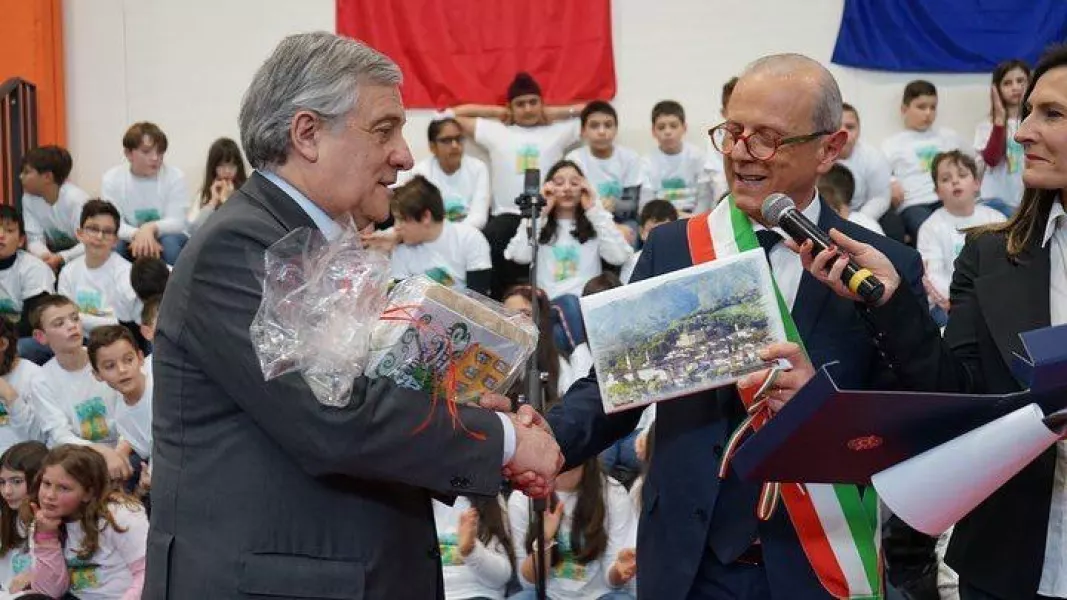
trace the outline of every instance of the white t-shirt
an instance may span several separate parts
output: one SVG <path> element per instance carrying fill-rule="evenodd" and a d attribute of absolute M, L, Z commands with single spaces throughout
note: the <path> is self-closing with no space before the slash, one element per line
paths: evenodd
<path fill-rule="evenodd" d="M 853 211 L 848 215 L 848 220 L 880 235 L 884 235 L 884 230 L 877 221 L 865 213 L 857 211 Z"/>
<path fill-rule="evenodd" d="M 586 178 L 597 192 L 603 206 L 613 206 L 612 213 L 631 219 L 637 219 L 639 200 L 639 188 L 643 181 L 642 164 L 640 156 L 633 150 L 620 146 L 615 146 L 612 155 L 606 159 L 601 159 L 594 156 L 587 145 L 568 152 L 565 158 L 574 162 L 580 167 Z M 624 196 L 624 191 L 634 187 L 632 197 L 629 192 Z"/>
<path fill-rule="evenodd" d="M 114 520 L 124 530 L 121 534 L 102 519 L 100 523 L 99 548 L 88 560 L 78 559 L 76 555 L 84 540 L 85 534 L 80 522 L 66 522 L 68 537 L 63 549 L 70 579 L 69 592 L 82 600 L 117 600 L 122 598 L 134 581 L 130 565 L 145 558 L 149 524 L 145 511 L 142 507 L 131 508 L 122 503 L 112 502 L 109 507 Z"/>
<path fill-rule="evenodd" d="M 13 265 L 6 269 L 0 270 L 0 316 L 7 319 L 13 323 L 17 323 L 21 318 L 24 300 L 46 292 L 51 293 L 55 290 L 55 275 L 51 268 L 39 258 L 20 249 Z"/>
<path fill-rule="evenodd" d="M 27 239 L 27 246 L 30 252 L 37 256 L 43 256 L 55 248 L 66 263 L 84 253 L 84 246 L 77 241 L 76 232 L 80 225 L 80 218 L 83 206 L 90 198 L 89 194 L 68 181 L 60 186 L 56 203 L 51 205 L 42 197 L 24 193 L 22 200 L 22 209 Z"/>
<path fill-rule="evenodd" d="M 562 158 L 565 149 L 580 139 L 580 120 L 570 119 L 543 126 L 525 127 L 514 125 L 508 126 L 496 120 L 477 118 L 474 141 L 489 151 L 492 176 L 492 214 L 519 214 L 520 210 L 514 202 L 523 191 L 525 171 L 532 168 L 540 169 L 542 182 L 548 170 Z"/>
<path fill-rule="evenodd" d="M 640 258 L 642 251 L 639 250 L 634 253 L 632 257 L 623 264 L 620 270 L 620 281 L 624 284 L 628 284 L 632 278 L 636 265 Z"/>
<path fill-rule="evenodd" d="M 127 404 L 122 397 L 116 406 L 115 418 L 118 435 L 127 441 L 141 458 L 146 461 L 150 460 L 153 442 L 152 431 L 152 400 L 153 396 L 151 372 L 145 369 L 147 377 L 145 390 L 141 398 L 132 406 Z"/>
<path fill-rule="evenodd" d="M 632 537 L 631 529 L 636 527 L 634 509 L 626 489 L 619 483 L 607 477 L 603 477 L 606 517 L 604 525 L 608 535 L 608 542 L 603 556 L 584 565 L 575 562 L 570 543 L 571 522 L 577 501 L 577 492 L 556 491 L 559 498 L 564 504 L 564 514 L 555 540 L 562 557 L 559 564 L 550 568 L 547 584 L 547 596 L 555 600 L 580 600 L 595 599 L 612 591 L 608 578 L 608 571 L 621 550 L 626 548 Z M 533 589 L 533 582 L 526 581 L 521 574 L 521 565 L 527 555 L 524 544 L 529 521 L 529 507 L 525 495 L 513 493 L 508 501 L 508 514 L 520 583 L 526 589 Z"/>
<path fill-rule="evenodd" d="M 726 178 L 723 155 L 712 145 L 710 139 L 708 139 L 705 150 L 706 160 L 704 169 L 710 179 L 712 191 L 710 207 L 716 206 L 719 200 L 730 190 Z"/>
<path fill-rule="evenodd" d="M 33 380 L 31 387 L 36 409 L 49 446 L 71 443 L 101 443 L 113 447 L 117 441 L 117 426 L 115 420 L 117 405 L 123 401 L 118 393 L 94 377 L 89 362 L 80 370 L 72 372 L 61 367 L 55 357 L 43 366 L 39 376 Z"/>
<path fill-rule="evenodd" d="M 0 404 L 0 454 L 17 443 L 33 440 L 45 441 L 32 397 L 34 381 L 42 376 L 42 368 L 27 359 L 19 359 L 14 368 L 2 378 L 18 392 L 18 397 L 10 409 Z M 5 580 L 0 579 L 0 584 Z"/>
<path fill-rule="evenodd" d="M 955 131 L 934 127 L 925 131 L 905 130 L 893 135 L 883 142 L 882 151 L 888 161 L 893 175 L 900 183 L 904 191 L 904 201 L 899 207 L 899 211 L 914 206 L 930 204 L 938 201 L 931 172 L 932 162 L 937 154 L 952 150 L 966 150 Z"/>
<path fill-rule="evenodd" d="M 64 267 L 60 273 L 58 288 L 58 293 L 69 298 L 78 305 L 84 329 L 87 334 L 99 326 L 119 323 L 120 321 L 139 322 L 138 300 L 130 282 L 131 263 L 117 253 L 112 252 L 106 262 L 98 268 L 90 269 L 86 264 L 84 255 Z"/>
<path fill-rule="evenodd" d="M 488 220 L 490 191 L 488 167 L 480 159 L 464 155 L 461 160 L 459 168 L 452 174 L 445 173 L 436 158 L 432 156 L 415 164 L 411 170 L 399 174 L 397 184 L 404 184 L 416 175 L 422 175 L 439 189 L 444 203 L 446 218 L 450 221 L 457 222 L 461 221 L 481 230 Z"/>
<path fill-rule="evenodd" d="M 158 222 L 159 235 L 183 233 L 186 225 L 186 211 L 189 194 L 184 175 L 178 168 L 164 165 L 155 177 L 145 178 L 133 176 L 129 164 L 125 163 L 109 169 L 104 175 L 101 186 L 101 196 L 115 205 L 123 219 L 118 233 L 121 240 L 130 241 L 137 228 L 146 223 Z"/>
<path fill-rule="evenodd" d="M 852 211 L 858 211 L 874 220 L 880 219 L 891 207 L 891 169 L 883 154 L 875 147 L 858 140 L 850 156 L 846 159 L 839 159 L 839 163 L 848 168 L 853 176 L 855 187 L 850 204 Z"/>
<path fill-rule="evenodd" d="M 978 205 L 970 216 L 962 217 L 951 214 L 943 207 L 933 212 L 929 218 L 920 226 L 917 237 L 917 249 L 926 265 L 926 273 L 931 282 L 941 295 L 948 299 L 955 260 L 965 244 L 965 235 L 959 230 L 1005 221 L 1005 217 L 999 212 L 986 206 Z"/>
<path fill-rule="evenodd" d="M 707 157 L 692 144 L 684 143 L 681 151 L 676 154 L 666 154 L 657 147 L 644 157 L 644 169 L 646 176 L 646 184 L 642 188 L 642 206 L 652 199 L 664 199 L 670 201 L 679 212 L 697 213 L 708 210 L 712 203 L 711 176 L 706 168 Z"/>
<path fill-rule="evenodd" d="M 0 600 L 17 599 L 28 592 L 9 593 L 11 582 L 17 576 L 30 571 L 33 565 L 33 557 L 27 546 L 10 550 L 7 554 L 0 558 L 0 594 Z M 25 536 L 24 530 L 21 535 Z"/>
<path fill-rule="evenodd" d="M 581 244 L 572 234 L 575 224 L 574 219 L 558 219 L 555 239 L 550 244 L 539 244 L 537 267 L 538 286 L 552 299 L 567 294 L 580 295 L 585 283 L 602 273 L 601 259 L 615 265 L 621 265 L 632 256 L 633 250 L 615 225 L 611 214 L 597 204 L 585 213 L 595 229 L 596 236 Z M 528 220 L 523 219 L 516 233 L 504 251 L 505 258 L 520 264 L 529 264 L 532 259 L 532 249 L 529 243 Z M 542 216 L 541 232 L 546 217 Z"/>
<path fill-rule="evenodd" d="M 993 167 L 985 166 L 981 154 L 987 144 L 993 128 L 992 122 L 988 120 L 978 124 L 976 128 L 974 144 L 977 155 L 976 159 L 985 167 L 981 185 L 980 195 L 982 199 L 999 199 L 1013 207 L 1019 207 L 1025 186 L 1022 179 L 1025 154 L 1022 145 L 1013 140 L 1019 125 L 1019 119 L 1013 118 L 1006 121 L 1006 137 L 1005 156 Z"/>
<path fill-rule="evenodd" d="M 583 342 L 575 346 L 569 359 L 559 356 L 559 369 L 557 389 L 558 394 L 561 399 L 572 385 L 580 379 L 588 375 L 593 365 L 594 361 L 587 343 Z"/>
<path fill-rule="evenodd" d="M 491 269 L 490 249 L 485 237 L 479 230 L 465 223 L 455 223 L 445 220 L 440 235 L 436 240 L 416 245 L 399 244 L 394 250 L 391 259 L 392 278 L 400 280 L 420 274 L 425 274 L 435 281 L 447 286 L 459 288 L 466 288 L 466 277 L 468 272 Z"/>
<path fill-rule="evenodd" d="M 512 572 L 506 549 L 500 541 L 495 538 L 488 546 L 476 538 L 474 548 L 467 557 L 462 557 L 459 551 L 458 530 L 460 515 L 471 507 L 469 500 L 462 496 L 456 498 L 452 507 L 436 500 L 432 502 L 441 557 L 446 600 L 464 600 L 470 598 L 487 598 L 491 600 L 502 600 Z"/>

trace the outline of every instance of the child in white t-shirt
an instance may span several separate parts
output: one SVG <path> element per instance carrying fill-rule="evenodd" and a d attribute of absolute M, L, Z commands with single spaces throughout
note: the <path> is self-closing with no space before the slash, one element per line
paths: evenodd
<path fill-rule="evenodd" d="M 127 461 L 114 451 L 118 436 L 115 419 L 117 406 L 121 400 L 118 394 L 94 377 L 86 348 L 83 344 L 83 334 L 77 306 L 66 296 L 54 295 L 42 300 L 33 313 L 34 334 L 38 341 L 50 347 L 55 356 L 42 367 L 40 376 L 33 379 L 29 392 L 42 432 L 43 439 L 51 447 L 65 444 L 90 445 L 105 458 L 113 479 L 127 480 L 132 472 Z"/>
<path fill-rule="evenodd" d="M 652 133 L 657 142 L 657 148 L 644 157 L 645 182 L 641 189 L 642 203 L 658 198 L 666 199 L 674 205 L 682 218 L 711 209 L 712 201 L 712 188 L 710 175 L 706 168 L 706 157 L 699 149 L 683 140 L 687 130 L 684 109 L 678 102 L 671 100 L 657 102 L 652 111 Z"/>
<path fill-rule="evenodd" d="M 45 262 L 55 271 L 84 252 L 84 248 L 78 243 L 75 235 L 82 206 L 89 198 L 88 194 L 67 180 L 72 168 L 72 157 L 65 148 L 52 145 L 32 149 L 25 156 L 20 177 L 24 191 L 21 207 L 24 217 L 29 251 Z"/>
<path fill-rule="evenodd" d="M 898 187 L 893 192 L 899 202 L 897 209 L 902 219 L 906 235 L 913 241 L 921 225 L 940 205 L 932 182 L 931 171 L 932 159 L 939 153 L 962 148 L 962 143 L 954 131 L 933 126 L 936 117 L 938 101 L 936 87 L 928 81 L 917 80 L 911 82 L 905 87 L 901 109 L 905 130 L 890 137 L 883 142 L 882 149 L 889 163 Z"/>
<path fill-rule="evenodd" d="M 441 558 L 446 600 L 466 600 L 470 599 L 503 600 L 506 587 L 513 573 L 515 560 L 502 500 L 499 496 L 486 498 L 460 496 L 449 506 L 434 499 L 433 507 Z"/>
<path fill-rule="evenodd" d="M 402 184 L 421 174 L 440 191 L 444 204 L 446 218 L 453 222 L 461 222 L 480 230 L 485 227 L 489 217 L 490 195 L 489 170 L 483 161 L 464 153 L 465 135 L 459 122 L 451 116 L 431 121 L 428 130 L 429 145 L 432 156 L 415 164 L 411 170 L 398 175 L 398 182 Z"/>
<path fill-rule="evenodd" d="M 36 364 L 19 356 L 17 352 L 18 337 L 13 324 L 0 318 L 0 450 L 4 450 L 16 444 L 31 440 L 44 441 L 45 437 L 42 428 L 42 423 L 37 415 L 36 403 L 31 396 L 36 380 L 42 376 L 42 368 Z"/>
<path fill-rule="evenodd" d="M 112 251 L 116 242 L 116 233 L 119 227 L 118 212 L 109 202 L 93 199 L 84 205 L 78 236 L 87 250 L 85 254 L 67 265 L 59 275 L 58 293 L 72 299 L 78 305 L 84 329 L 89 332 L 99 326 L 126 322 L 137 322 L 139 310 L 136 295 L 131 284 L 131 264 L 117 253 Z"/>
<path fill-rule="evenodd" d="M 22 217 L 14 207 L 7 205 L 0 205 L 0 318 L 16 325 L 21 337 L 27 337 L 33 334 L 29 322 L 29 316 L 37 302 L 55 290 L 55 274 L 43 260 L 21 249 L 26 239 Z M 26 343 L 20 341 L 20 350 L 28 350 Z M 36 359 L 37 355 L 29 358 Z"/>
<path fill-rule="evenodd" d="M 838 158 L 838 163 L 848 168 L 853 178 L 854 190 L 849 206 L 852 212 L 859 213 L 876 222 L 886 214 L 891 206 L 891 183 L 892 175 L 888 162 L 878 149 L 860 140 L 860 121 L 858 112 L 851 104 L 843 103 L 842 127 L 848 134 L 848 138 Z"/>
<path fill-rule="evenodd" d="M 32 589 L 59 598 L 68 593 L 82 600 L 124 600 L 141 597 L 144 579 L 148 526 L 147 514 L 140 503 L 112 487 L 104 460 L 90 449 L 69 445 L 52 449 L 43 461 L 39 487 L 33 495 L 33 554 Z M 96 532 L 93 536 L 86 535 L 89 530 Z M 61 526 L 66 536 L 59 536 Z"/>
<path fill-rule="evenodd" d="M 533 552 L 541 552 L 548 567 L 547 596 L 555 600 L 577 600 L 598 599 L 613 592 L 617 594 L 632 580 L 636 573 L 632 543 L 632 529 L 636 526 L 633 506 L 625 488 L 617 482 L 603 475 L 598 459 L 593 457 L 577 467 L 559 475 L 556 480 L 556 493 L 550 501 L 544 517 L 544 547 L 536 547 L 526 496 L 512 493 L 507 506 L 520 583 L 526 591 L 512 598 L 525 600 L 532 597 L 535 577 Z M 593 514 L 604 515 L 601 522 L 581 522 L 577 517 L 579 512 L 587 518 Z M 585 510 L 576 510 L 580 504 Z"/>
<path fill-rule="evenodd" d="M 580 167 L 597 193 L 603 207 L 613 214 L 616 223 L 625 224 L 627 228 L 624 233 L 632 244 L 636 239 L 637 221 L 641 185 L 643 178 L 641 157 L 630 148 L 616 145 L 615 141 L 618 131 L 618 116 L 613 106 L 607 102 L 598 100 L 589 103 L 581 112 L 580 121 L 584 145 L 568 153 L 566 157 Z"/>
<path fill-rule="evenodd" d="M 666 223 L 678 220 L 679 215 L 673 204 L 663 199 L 656 199 L 647 203 L 642 207 L 639 219 L 639 234 L 642 244 L 647 241 L 648 237 L 653 229 Z M 620 268 L 620 278 L 623 284 L 629 283 L 636 265 L 643 251 L 639 250 Z"/>
<path fill-rule="evenodd" d="M 545 181 L 544 169 L 562 158 L 567 148 L 579 140 L 580 124 L 577 118 L 584 105 L 557 107 L 545 106 L 540 85 L 527 73 L 518 73 L 507 89 L 507 107 L 475 105 L 456 106 L 454 113 L 464 132 L 488 152 L 490 160 L 492 199 L 491 216 L 483 231 L 490 245 L 493 267 L 492 296 L 500 299 L 508 287 L 527 278 L 527 269 L 505 258 L 504 251 L 519 225 L 520 213 L 516 200 L 523 193 L 526 173 L 530 169 L 541 170 L 539 183 Z"/>
<path fill-rule="evenodd" d="M 20 509 L 24 500 L 28 499 L 30 490 L 48 451 L 47 447 L 39 441 L 24 441 L 11 446 L 0 455 L 0 495 L 3 501 L 0 505 L 0 519 L 3 523 L 0 527 L 0 590 L 12 593 L 28 590 L 31 580 L 32 559 L 26 525 L 20 520 Z"/>
<path fill-rule="evenodd" d="M 391 270 L 394 279 L 400 280 L 423 273 L 440 284 L 461 289 L 466 288 L 484 294 L 489 294 L 491 263 L 489 245 L 480 231 L 464 222 L 452 222 L 446 218 L 444 202 L 437 187 L 421 175 L 417 175 L 394 191 L 391 203 L 395 231 L 401 243 L 391 255 Z"/>
<path fill-rule="evenodd" d="M 948 301 L 955 260 L 964 246 L 966 236 L 961 230 L 1006 221 L 1005 217 L 994 209 L 976 204 L 980 186 L 975 160 L 959 151 L 937 154 L 933 162 L 933 174 L 938 196 L 943 205 L 924 222 L 918 233 L 917 248 L 925 264 L 928 296 L 932 306 L 948 313 Z M 935 318 L 941 319 L 942 315 L 935 309 Z"/>
<path fill-rule="evenodd" d="M 240 149 L 236 142 L 229 138 L 223 137 L 215 140 L 209 148 L 203 179 L 199 193 L 193 201 L 186 217 L 187 221 L 186 230 L 190 237 L 202 227 L 215 211 L 223 205 L 234 192 L 245 184 L 247 177 L 244 160 Z"/>
<path fill-rule="evenodd" d="M 852 172 L 841 163 L 833 164 L 827 173 L 820 175 L 817 185 L 818 193 L 828 206 L 843 218 L 881 235 L 884 235 L 884 231 L 876 220 L 865 213 L 853 209 L 851 201 L 855 187 L 855 181 Z"/>
<path fill-rule="evenodd" d="M 140 122 L 131 126 L 122 139 L 127 162 L 112 168 L 104 174 L 101 186 L 101 196 L 115 205 L 121 216 L 119 253 L 132 259 L 144 256 L 162 257 L 169 264 L 173 265 L 188 238 L 184 234 L 189 193 L 184 174 L 177 168 L 163 164 L 163 158 L 168 146 L 167 136 L 154 123 Z"/>
<path fill-rule="evenodd" d="M 976 127 L 974 142 L 982 172 L 981 197 L 982 203 L 1010 217 L 1019 206 L 1024 189 L 1022 177 L 1024 154 L 1023 146 L 1014 140 L 1014 136 L 1019 127 L 1022 99 L 1029 82 L 1030 70 L 1026 63 L 1015 58 L 998 64 L 993 73 L 990 94 L 990 117 Z"/>
<path fill-rule="evenodd" d="M 592 188 L 579 167 L 571 161 L 561 160 L 548 171 L 542 193 L 547 201 L 539 228 L 537 272 L 537 285 L 553 300 L 565 295 L 577 295 L 588 280 L 602 272 L 601 259 L 613 265 L 622 265 L 632 256 L 633 250 L 615 226 L 611 214 L 601 207 Z M 505 251 L 505 258 L 521 264 L 528 264 L 532 259 L 532 248 L 529 242 L 528 219 L 524 219 Z"/>

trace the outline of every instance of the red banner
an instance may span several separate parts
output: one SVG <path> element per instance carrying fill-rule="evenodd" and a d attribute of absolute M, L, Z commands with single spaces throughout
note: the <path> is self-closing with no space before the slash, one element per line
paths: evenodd
<path fill-rule="evenodd" d="M 408 108 L 442 108 L 462 103 L 501 104 L 506 100 L 506 88 L 517 72 L 524 71 L 531 73 L 541 86 L 547 104 L 614 98 L 616 88 L 611 29 L 610 0 L 541 0 L 534 2 L 471 0 L 336 0 L 337 33 L 362 40 L 397 61 L 404 74 L 403 95 Z"/>

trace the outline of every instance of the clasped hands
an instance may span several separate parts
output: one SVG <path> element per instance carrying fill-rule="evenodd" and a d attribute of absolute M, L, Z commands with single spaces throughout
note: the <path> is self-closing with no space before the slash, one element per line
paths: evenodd
<path fill-rule="evenodd" d="M 524 405 L 512 414 L 510 399 L 497 394 L 486 394 L 479 402 L 480 407 L 508 414 L 514 426 L 516 437 L 515 449 L 511 459 L 503 468 L 502 472 L 512 483 L 515 488 L 531 498 L 541 498 L 549 496 L 554 491 L 555 479 L 564 464 L 563 455 L 546 420 L 529 405 Z"/>

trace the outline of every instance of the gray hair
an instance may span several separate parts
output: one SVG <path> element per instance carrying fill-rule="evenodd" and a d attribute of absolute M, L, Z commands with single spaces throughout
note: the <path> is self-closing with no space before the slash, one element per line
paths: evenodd
<path fill-rule="evenodd" d="M 287 36 L 281 41 L 270 56 L 257 71 L 242 100 L 239 116 L 241 141 L 248 161 L 254 168 L 263 169 L 285 164 L 291 146 L 289 130 L 293 117 L 300 111 L 312 111 L 330 123 L 342 117 L 356 106 L 359 84 L 400 85 L 402 78 L 399 68 L 391 59 L 363 43 L 326 32 L 313 32 Z"/>
<path fill-rule="evenodd" d="M 798 77 L 814 72 L 818 79 L 819 87 L 812 118 L 814 131 L 837 131 L 842 123 L 843 101 L 839 86 L 830 71 L 816 60 L 800 54 L 787 53 L 766 56 L 758 59 L 747 66 L 742 74 L 742 78 L 749 75 L 762 74 L 790 77 Z"/>

